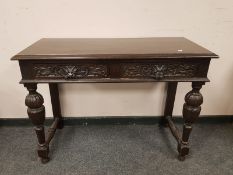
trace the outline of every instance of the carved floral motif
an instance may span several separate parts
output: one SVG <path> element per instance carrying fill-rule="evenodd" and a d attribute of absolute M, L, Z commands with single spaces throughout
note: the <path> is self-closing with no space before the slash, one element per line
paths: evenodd
<path fill-rule="evenodd" d="M 123 71 L 122 76 L 125 77 L 138 77 L 138 78 L 142 77 L 146 77 L 158 79 L 173 77 L 194 77 L 197 71 L 199 66 L 198 64 L 184 63 L 179 63 L 181 64 L 175 63 L 167 63 L 161 64 L 163 63 L 149 64 L 140 64 L 134 63 L 136 64 L 131 64 L 123 65 Z"/>
<path fill-rule="evenodd" d="M 199 63 L 180 63 L 161 62 L 157 63 L 146 64 L 140 63 L 127 63 L 123 64 L 118 70 L 120 74 L 120 77 L 125 78 L 152 78 L 156 79 L 177 78 L 182 78 L 186 77 L 189 78 L 194 77 L 197 75 L 200 65 Z M 34 78 L 46 78 L 67 79 L 93 78 L 103 78 L 112 77 L 109 73 L 107 65 L 101 64 L 35 64 L 33 68 L 34 72 Z"/>
<path fill-rule="evenodd" d="M 45 77 L 54 78 L 74 79 L 85 78 L 85 77 L 92 78 L 102 78 L 107 77 L 107 67 L 104 65 L 62 65 L 64 64 L 58 65 L 52 65 L 54 64 L 48 65 L 50 64 L 43 65 L 39 64 L 41 65 L 37 65 L 33 68 L 35 72 L 35 77 L 38 78 L 47 78 Z"/>

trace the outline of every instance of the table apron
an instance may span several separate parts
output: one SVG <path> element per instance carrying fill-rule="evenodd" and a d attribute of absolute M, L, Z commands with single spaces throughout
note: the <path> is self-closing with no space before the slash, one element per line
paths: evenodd
<path fill-rule="evenodd" d="M 208 68 L 209 68 L 210 59 L 195 59 L 191 60 L 181 59 L 163 59 L 161 60 L 115 60 L 21 60 L 19 61 L 22 77 L 21 83 L 25 83 L 36 82 L 40 83 L 59 82 L 63 83 L 84 82 L 120 82 L 136 82 L 177 81 L 181 82 L 192 81 L 209 81 L 207 77 Z"/>

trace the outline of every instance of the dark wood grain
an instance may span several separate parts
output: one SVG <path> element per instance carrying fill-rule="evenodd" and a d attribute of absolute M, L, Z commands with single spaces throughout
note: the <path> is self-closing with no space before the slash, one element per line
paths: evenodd
<path fill-rule="evenodd" d="M 162 58 L 207 58 L 217 58 L 218 56 L 210 51 L 204 48 L 185 38 L 181 37 L 159 37 L 155 38 L 94 38 L 76 38 L 78 39 L 70 38 L 48 38 L 42 39 L 38 41 L 32 45 L 16 55 L 12 58 L 13 60 L 32 59 L 99 59 L 138 59 L 146 59 L 151 58 L 155 59 Z"/>

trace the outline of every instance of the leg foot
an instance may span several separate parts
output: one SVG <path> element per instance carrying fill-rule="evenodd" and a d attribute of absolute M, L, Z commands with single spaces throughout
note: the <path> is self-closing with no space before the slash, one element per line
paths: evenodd
<path fill-rule="evenodd" d="M 44 145 L 42 146 L 38 146 L 38 148 L 37 152 L 41 162 L 43 163 L 47 163 L 49 160 L 48 153 L 49 155 L 49 146 Z"/>
<path fill-rule="evenodd" d="M 180 161 L 184 161 L 186 156 L 189 154 L 189 145 L 187 144 L 179 143 L 178 145 L 178 149 L 177 147 L 179 153 L 178 158 Z"/>
<path fill-rule="evenodd" d="M 49 162 L 50 159 L 48 158 L 40 158 L 40 162 L 43 164 L 47 164 L 45 163 Z"/>

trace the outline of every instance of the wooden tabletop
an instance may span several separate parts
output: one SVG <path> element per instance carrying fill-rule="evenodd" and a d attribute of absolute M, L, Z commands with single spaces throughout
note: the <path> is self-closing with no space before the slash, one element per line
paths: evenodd
<path fill-rule="evenodd" d="M 119 59 L 152 58 L 150 59 L 165 58 L 218 58 L 218 56 L 212 52 L 185 38 L 181 37 L 158 37 L 154 38 L 45 38 L 38 41 L 16 55 L 11 60 L 46 59 L 115 59 L 115 58 Z"/>

